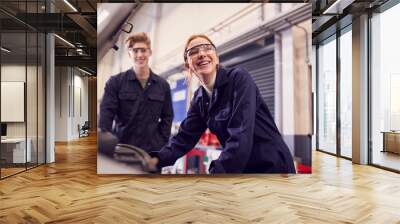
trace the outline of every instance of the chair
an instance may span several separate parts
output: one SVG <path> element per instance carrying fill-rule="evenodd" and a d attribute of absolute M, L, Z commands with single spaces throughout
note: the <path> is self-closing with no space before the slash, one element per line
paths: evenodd
<path fill-rule="evenodd" d="M 85 137 L 89 136 L 89 130 L 90 128 L 89 121 L 85 121 L 85 123 L 80 127 L 79 123 L 78 126 L 79 138 L 81 137 Z"/>

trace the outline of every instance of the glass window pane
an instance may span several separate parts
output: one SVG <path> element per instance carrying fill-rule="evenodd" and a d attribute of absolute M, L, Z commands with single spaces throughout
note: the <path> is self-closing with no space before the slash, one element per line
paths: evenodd
<path fill-rule="evenodd" d="M 1 122 L 3 127 L 4 133 L 2 133 L 1 148 L 2 177 L 8 176 L 25 170 L 26 161 L 30 161 L 30 148 L 26 141 L 25 103 L 26 75 L 26 33 L 2 32 L 1 37 L 1 46 L 8 51 L 1 50 Z M 26 146 L 28 146 L 28 150 L 26 150 Z"/>
<path fill-rule="evenodd" d="M 27 20 L 38 19 L 35 13 L 43 13 L 45 9 L 45 0 L 38 1 L 0 1 L 0 7 L 4 8 L 20 19 L 18 20 L 0 11 L 0 43 L 2 48 L 0 64 L 1 66 L 1 83 L 2 103 L 0 108 L 2 113 L 1 124 L 2 122 L 2 142 L 0 146 L 0 168 L 1 178 L 11 175 L 37 165 L 45 162 L 45 74 L 44 66 L 45 64 L 45 35 L 39 32 L 32 27 L 20 21 Z M 8 102 L 2 98 L 7 95 Z M 31 21 L 34 25 L 36 21 Z"/>
<path fill-rule="evenodd" d="M 340 123 L 341 131 L 341 148 L 341 155 L 347 157 L 352 158 L 352 34 L 350 29 L 349 31 L 341 35 L 340 40 L 340 98 L 340 115 L 341 125 Z"/>
<path fill-rule="evenodd" d="M 45 49 L 45 36 L 43 33 L 39 33 L 38 38 L 38 61 L 39 59 L 38 66 L 38 76 L 37 80 L 38 84 L 38 164 L 42 164 L 45 163 L 45 56 L 46 58 Z"/>
<path fill-rule="evenodd" d="M 37 45 L 38 37 L 36 32 L 28 32 L 27 35 L 28 40 L 27 43 L 28 52 L 27 73 L 27 83 L 26 81 L 27 89 L 26 101 L 27 105 L 27 141 L 30 146 L 30 162 L 28 162 L 28 168 L 33 167 L 37 165 L 37 156 L 38 158 L 37 149 L 38 149 L 37 144 L 37 110 L 37 89 L 37 81 L 38 65 L 37 67 L 38 59 L 38 52 Z"/>
<path fill-rule="evenodd" d="M 336 153 L 336 41 L 334 37 L 333 40 L 319 46 L 318 51 L 318 146 L 320 150 L 322 150 L 333 153 Z"/>
<path fill-rule="evenodd" d="M 400 113 L 399 109 L 400 83 L 400 64 L 398 60 L 398 52 L 400 52 L 400 45 L 397 43 L 400 38 L 400 32 L 392 27 L 398 27 L 398 21 L 400 21 L 400 4 L 398 4 L 382 13 L 374 15 L 371 20 L 372 30 L 372 55 L 372 66 L 371 89 L 372 93 L 371 100 L 371 119 L 372 123 L 371 127 L 372 137 L 372 163 L 393 169 L 400 170 Z"/>

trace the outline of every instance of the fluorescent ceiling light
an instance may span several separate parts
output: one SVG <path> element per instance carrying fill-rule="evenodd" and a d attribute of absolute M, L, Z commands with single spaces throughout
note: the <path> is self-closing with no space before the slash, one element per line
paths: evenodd
<path fill-rule="evenodd" d="M 6 48 L 2 47 L 1 46 L 1 51 L 3 51 L 7 53 L 10 53 L 12 51 Z"/>
<path fill-rule="evenodd" d="M 57 38 L 61 40 L 68 45 L 74 48 L 76 48 L 76 46 L 65 39 L 60 36 L 56 34 L 54 34 Z"/>
<path fill-rule="evenodd" d="M 78 67 L 78 69 L 84 73 L 89 75 L 93 75 L 94 74 L 90 73 L 89 72 Z"/>
<path fill-rule="evenodd" d="M 339 4 L 340 0 L 336 0 L 334 3 L 325 10 L 324 10 L 323 14 L 326 14 L 333 13 L 334 10 L 337 10 L 337 8 Z"/>
<path fill-rule="evenodd" d="M 342 14 L 344 9 L 346 8 L 356 0 L 337 0 L 323 12 L 324 16 L 326 14 Z"/>
<path fill-rule="evenodd" d="M 72 11 L 78 12 L 78 10 L 69 2 L 67 1 L 69 0 L 64 0 L 65 3 L 72 9 L 74 10 Z"/>

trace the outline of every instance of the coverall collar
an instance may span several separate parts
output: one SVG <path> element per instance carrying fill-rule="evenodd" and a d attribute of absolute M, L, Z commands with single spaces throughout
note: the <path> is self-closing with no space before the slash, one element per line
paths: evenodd
<path fill-rule="evenodd" d="M 211 96 L 211 100 L 208 96 L 204 87 L 202 85 L 201 87 L 200 94 L 199 94 L 207 106 L 207 102 L 210 102 L 208 106 L 208 107 L 207 111 L 210 112 L 213 107 L 216 103 L 218 98 L 221 93 L 220 92 L 221 87 L 225 85 L 229 82 L 229 78 L 227 74 L 227 70 L 224 68 L 220 66 L 217 71 L 216 78 L 213 91 Z"/>
<path fill-rule="evenodd" d="M 132 67 L 131 69 L 130 69 L 126 72 L 128 72 L 128 78 L 129 82 L 131 80 L 137 80 L 137 78 L 135 73 Z M 153 82 L 157 82 L 157 80 L 155 76 L 157 76 L 152 72 L 151 68 L 150 71 L 149 80 Z"/>
<path fill-rule="evenodd" d="M 212 93 L 215 97 L 213 98 L 215 98 L 219 88 L 223 86 L 229 82 L 229 78 L 226 73 L 227 73 L 226 69 L 224 67 L 220 66 L 219 67 L 216 74 L 216 79 L 214 85 L 213 93 Z M 200 96 L 208 96 L 204 87 L 202 85 L 201 87 Z"/>

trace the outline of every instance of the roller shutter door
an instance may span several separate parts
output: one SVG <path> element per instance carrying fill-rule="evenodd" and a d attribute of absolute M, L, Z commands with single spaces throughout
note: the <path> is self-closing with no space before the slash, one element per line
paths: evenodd
<path fill-rule="evenodd" d="M 275 84 L 274 71 L 274 53 L 273 51 L 260 56 L 228 66 L 231 67 L 237 67 L 239 66 L 246 69 L 250 74 L 258 87 L 260 92 L 270 111 L 272 116 L 274 117 L 275 106 L 274 103 Z"/>

